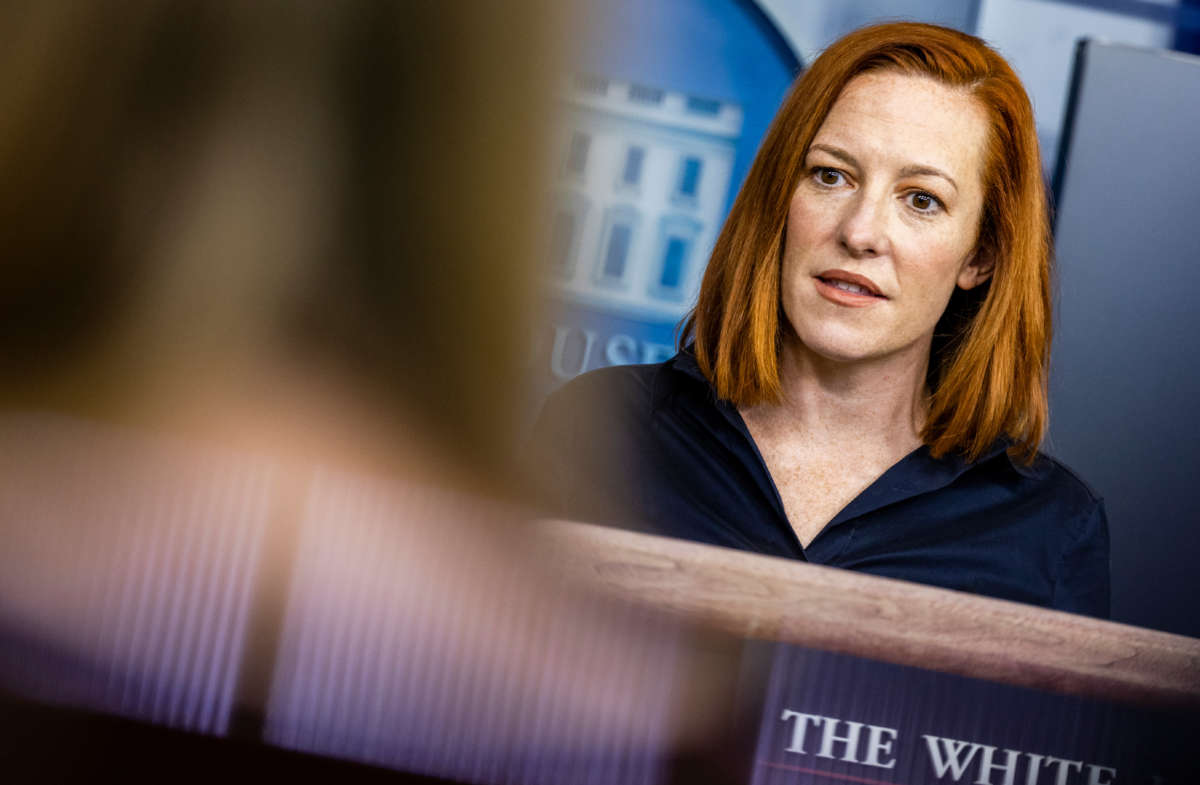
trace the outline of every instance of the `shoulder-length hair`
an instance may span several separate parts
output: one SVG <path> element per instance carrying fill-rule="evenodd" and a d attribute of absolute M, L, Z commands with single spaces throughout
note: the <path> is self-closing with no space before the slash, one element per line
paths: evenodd
<path fill-rule="evenodd" d="M 948 28 L 918 23 L 889 23 L 862 28 L 840 39 L 817 58 L 790 91 L 767 134 L 717 240 L 701 286 L 698 303 L 680 327 L 680 344 L 693 343 L 698 364 L 721 397 L 743 407 L 780 400 L 779 351 L 787 323 L 781 312 L 780 279 L 784 232 L 791 198 L 802 177 L 807 150 L 840 93 L 854 76 L 878 69 L 928 77 L 971 93 L 987 112 L 990 123 L 983 178 L 985 196 L 974 262 L 992 268 L 990 281 L 969 291 L 957 290 L 935 331 L 929 370 L 930 412 L 920 436 L 935 457 L 955 452 L 973 461 L 1003 436 L 1011 442 L 1010 453 L 1028 463 L 1034 458 L 1047 424 L 1047 382 L 1051 327 L 1049 219 L 1032 108 L 1022 85 L 1007 63 L 978 38 Z"/>

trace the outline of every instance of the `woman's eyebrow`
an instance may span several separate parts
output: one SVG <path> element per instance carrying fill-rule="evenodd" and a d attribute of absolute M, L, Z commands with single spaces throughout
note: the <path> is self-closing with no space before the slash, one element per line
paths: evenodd
<path fill-rule="evenodd" d="M 944 171 L 932 166 L 916 164 L 911 164 L 901 169 L 899 173 L 901 177 L 918 176 L 934 176 L 946 180 L 957 193 L 958 189 L 956 181 Z M 822 143 L 817 143 L 810 146 L 809 151 L 822 151 L 840 160 L 857 169 L 861 170 L 861 166 L 855 157 L 847 151 L 838 147 Z"/>
<path fill-rule="evenodd" d="M 857 160 L 848 152 L 840 148 L 825 144 L 818 143 L 810 145 L 809 152 L 820 150 L 839 159 L 853 167 L 857 168 L 861 168 Z"/>
<path fill-rule="evenodd" d="M 909 165 L 900 170 L 901 177 L 914 176 L 933 176 L 941 178 L 947 181 L 954 189 L 957 193 L 958 189 L 957 184 L 953 178 L 941 170 L 931 166 L 921 165 Z"/>

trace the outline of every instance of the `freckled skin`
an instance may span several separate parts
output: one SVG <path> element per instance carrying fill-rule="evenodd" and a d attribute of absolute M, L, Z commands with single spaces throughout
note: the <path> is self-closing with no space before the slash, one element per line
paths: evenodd
<path fill-rule="evenodd" d="M 807 546 L 830 519 L 899 459 L 917 447 L 926 410 L 924 382 L 933 330 L 956 286 L 969 289 L 985 281 L 991 272 L 973 263 L 983 201 L 982 171 L 988 122 L 985 110 L 968 93 L 925 78 L 884 71 L 859 75 L 846 86 L 813 140 L 789 208 L 781 275 L 781 300 L 788 327 L 781 356 L 784 402 L 740 410 L 781 494 L 786 513 L 802 544 Z M 822 296 L 816 277 L 833 269 L 867 276 L 884 297 L 853 308 Z M 936 169 L 942 176 L 918 170 Z"/>

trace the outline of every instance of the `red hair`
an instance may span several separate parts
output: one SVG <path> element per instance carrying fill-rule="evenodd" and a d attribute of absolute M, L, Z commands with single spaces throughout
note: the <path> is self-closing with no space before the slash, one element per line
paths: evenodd
<path fill-rule="evenodd" d="M 1033 113 L 1027 94 L 1010 66 L 980 39 L 948 28 L 908 22 L 874 25 L 854 31 L 829 47 L 796 82 L 773 121 L 718 238 L 702 282 L 698 303 L 681 326 L 680 343 L 692 342 L 699 366 L 722 398 L 742 407 L 780 400 L 779 352 L 787 320 L 781 315 L 780 284 L 783 237 L 791 198 L 802 176 L 808 148 L 842 90 L 858 74 L 882 69 L 929 78 L 969 92 L 988 113 L 989 129 L 983 176 L 984 202 L 974 262 L 992 269 L 990 281 L 969 291 L 957 290 L 936 329 L 929 368 L 930 412 L 920 436 L 936 458 L 954 451 L 973 461 L 1003 436 L 1011 441 L 1010 453 L 1028 463 L 1034 459 L 1048 422 L 1047 385 L 1051 325 L 1049 220 Z"/>

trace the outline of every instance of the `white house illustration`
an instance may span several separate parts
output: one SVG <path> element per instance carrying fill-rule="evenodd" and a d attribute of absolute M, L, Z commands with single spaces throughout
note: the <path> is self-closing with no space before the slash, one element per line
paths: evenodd
<path fill-rule="evenodd" d="M 566 91 L 566 121 L 559 138 L 560 167 L 546 252 L 547 277 L 551 290 L 574 302 L 646 321 L 677 321 L 694 302 L 703 269 L 724 216 L 723 209 L 743 120 L 739 105 L 591 75 L 575 76 Z"/>

